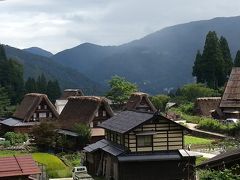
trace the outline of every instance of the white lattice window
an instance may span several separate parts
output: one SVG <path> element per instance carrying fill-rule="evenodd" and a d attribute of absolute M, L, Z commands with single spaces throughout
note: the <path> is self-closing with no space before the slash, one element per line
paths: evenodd
<path fill-rule="evenodd" d="M 46 118 L 46 113 L 39 113 L 39 118 Z"/>
<path fill-rule="evenodd" d="M 44 105 L 44 109 L 47 109 L 47 105 Z"/>

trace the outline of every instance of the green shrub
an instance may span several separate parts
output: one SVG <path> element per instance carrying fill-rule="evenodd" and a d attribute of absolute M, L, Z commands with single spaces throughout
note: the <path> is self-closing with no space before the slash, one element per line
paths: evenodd
<path fill-rule="evenodd" d="M 25 142 L 28 138 L 29 137 L 25 134 L 10 132 L 8 132 L 4 134 L 4 138 L 7 139 L 5 140 L 10 142 L 10 145 L 14 145 L 19 144 Z"/>
<path fill-rule="evenodd" d="M 199 179 L 202 180 L 240 180 L 240 176 L 236 174 L 233 173 L 233 170 L 227 169 L 222 170 L 224 171 L 207 170 L 203 170 L 199 171 Z"/>
<path fill-rule="evenodd" d="M 183 104 L 179 106 L 179 110 L 183 113 L 188 114 L 192 114 L 194 109 L 194 103 L 186 103 L 184 104 Z"/>

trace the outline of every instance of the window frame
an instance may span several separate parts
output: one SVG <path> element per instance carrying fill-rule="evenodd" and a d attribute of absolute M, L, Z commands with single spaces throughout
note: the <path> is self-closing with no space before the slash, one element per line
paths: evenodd
<path fill-rule="evenodd" d="M 153 145 L 153 135 L 137 135 L 137 147 L 141 148 L 142 147 L 152 147 Z M 150 138 L 149 144 L 146 144 L 145 140 L 147 139 L 141 139 L 143 140 L 143 144 L 139 145 L 140 140 L 141 142 L 140 138 L 145 138 L 148 137 Z"/>

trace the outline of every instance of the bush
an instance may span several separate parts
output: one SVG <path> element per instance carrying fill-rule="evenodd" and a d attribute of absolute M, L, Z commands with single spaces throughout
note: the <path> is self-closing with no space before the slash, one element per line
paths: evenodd
<path fill-rule="evenodd" d="M 23 143 L 23 142 L 27 141 L 28 137 L 27 134 L 16 133 L 12 132 L 8 132 L 4 134 L 4 138 L 7 139 L 5 140 L 10 142 L 10 145 L 14 145 L 12 146 L 19 144 Z"/>
<path fill-rule="evenodd" d="M 207 170 L 203 170 L 199 171 L 199 179 L 202 180 L 240 180 L 240 176 L 236 174 L 233 173 L 234 170 L 226 169 L 222 170 L 224 171 Z"/>
<path fill-rule="evenodd" d="M 165 108 L 167 103 L 169 102 L 170 98 L 169 96 L 165 95 L 157 95 L 155 96 L 151 96 L 150 99 L 154 106 L 158 109 L 163 112 L 165 112 Z"/>
<path fill-rule="evenodd" d="M 194 104 L 192 103 L 185 103 L 187 104 L 183 104 L 179 106 L 179 110 L 184 113 L 187 114 L 192 114 L 194 109 Z"/>

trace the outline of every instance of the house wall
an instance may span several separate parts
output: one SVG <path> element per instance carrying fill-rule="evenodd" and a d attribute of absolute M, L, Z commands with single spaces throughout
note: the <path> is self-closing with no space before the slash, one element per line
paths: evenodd
<path fill-rule="evenodd" d="M 50 108 L 47 104 L 45 100 L 43 100 L 36 108 L 35 112 L 34 113 L 30 119 L 30 121 L 40 121 L 44 119 L 51 118 L 57 118 L 54 114 Z M 41 117 L 41 115 L 44 115 L 44 117 Z"/>
<path fill-rule="evenodd" d="M 125 162 L 121 162 L 119 163 L 118 172 L 118 180 L 154 180 L 158 179 L 165 180 L 183 180 L 181 179 L 195 180 L 194 165 L 195 167 L 195 158 L 190 158 L 186 159 L 167 161 L 151 161 Z"/>
<path fill-rule="evenodd" d="M 107 139 L 116 143 L 124 145 L 127 148 L 132 152 L 148 152 L 155 151 L 168 150 L 172 150 L 183 149 L 184 147 L 184 140 L 183 128 L 177 124 L 176 124 L 164 119 L 160 119 L 162 120 L 152 121 L 147 123 L 135 129 L 127 134 L 123 135 L 116 133 L 117 132 L 106 131 L 106 139 Z M 145 131 L 146 134 L 148 132 L 152 133 L 152 143 L 150 146 L 144 147 L 138 147 L 138 142 L 137 141 L 139 134 L 143 134 Z"/>
<path fill-rule="evenodd" d="M 92 122 L 92 127 L 98 127 L 99 124 L 106 120 L 110 118 L 110 116 L 104 107 L 105 106 L 101 106 L 98 110 L 98 111 L 95 116 Z"/>

